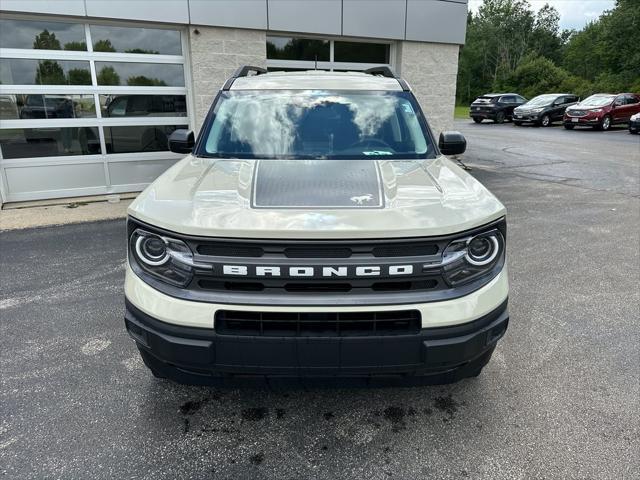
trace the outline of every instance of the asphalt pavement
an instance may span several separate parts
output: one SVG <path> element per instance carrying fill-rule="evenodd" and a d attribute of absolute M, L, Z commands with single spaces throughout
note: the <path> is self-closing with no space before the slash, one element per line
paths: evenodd
<path fill-rule="evenodd" d="M 636 479 L 640 470 L 640 322 L 640 138 L 620 129 L 608 132 L 577 131 L 458 121 L 455 126 L 466 135 L 469 145 L 463 160 L 470 170 L 508 206 L 508 256 L 511 284 L 509 331 L 480 377 L 445 386 L 401 388 L 239 387 L 215 388 L 188 387 L 153 378 L 143 365 L 123 326 L 123 285 L 126 229 L 122 220 L 89 223 L 0 233 L 0 474 L 7 478 L 116 479 L 427 479 Z"/>

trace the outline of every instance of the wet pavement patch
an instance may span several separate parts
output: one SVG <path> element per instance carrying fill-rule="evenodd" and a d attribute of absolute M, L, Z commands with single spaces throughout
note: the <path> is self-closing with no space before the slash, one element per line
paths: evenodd
<path fill-rule="evenodd" d="M 405 416 L 405 412 L 404 408 L 396 406 L 391 406 L 386 408 L 383 412 L 383 417 L 392 424 L 392 431 L 397 432 L 406 429 Z"/>
<path fill-rule="evenodd" d="M 264 418 L 268 416 L 268 409 L 261 407 L 256 408 L 248 408 L 241 411 L 241 416 L 243 420 L 250 421 L 260 421 L 264 419 Z"/>
<path fill-rule="evenodd" d="M 256 465 L 260 465 L 264 460 L 264 453 L 260 452 L 251 456 L 250 457 L 249 459 L 252 464 Z"/>
<path fill-rule="evenodd" d="M 198 411 L 203 407 L 207 400 L 202 400 L 188 401 L 184 403 L 179 407 L 179 411 L 184 415 L 192 415 Z"/>
<path fill-rule="evenodd" d="M 434 407 L 439 411 L 447 413 L 451 419 L 455 417 L 455 413 L 457 412 L 458 408 L 458 404 L 456 400 L 452 398 L 451 393 L 447 396 L 437 397 L 434 400 Z"/>

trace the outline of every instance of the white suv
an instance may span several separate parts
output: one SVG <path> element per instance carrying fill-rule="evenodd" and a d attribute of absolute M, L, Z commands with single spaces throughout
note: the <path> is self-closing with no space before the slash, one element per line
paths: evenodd
<path fill-rule="evenodd" d="M 444 383 L 480 374 L 508 325 L 505 208 L 486 188 L 442 154 L 460 154 L 467 144 L 458 132 L 442 133 L 437 146 L 426 119 L 408 85 L 385 67 L 358 73 L 318 72 L 269 73 L 257 67 L 241 67 L 219 92 L 196 140 L 192 132 L 177 129 L 168 140 L 172 151 L 188 154 L 141 193 L 129 208 L 125 323 L 146 364 L 156 376 L 191 384 L 211 384 L 235 376 L 400 378 L 419 383 Z"/>

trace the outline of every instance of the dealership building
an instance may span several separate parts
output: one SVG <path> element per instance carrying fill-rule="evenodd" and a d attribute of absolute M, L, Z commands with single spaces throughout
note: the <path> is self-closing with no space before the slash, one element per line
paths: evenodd
<path fill-rule="evenodd" d="M 190 128 L 197 132 L 220 86 L 241 65 L 263 66 L 271 71 L 319 69 L 341 71 L 361 70 L 382 65 L 390 66 L 410 83 L 435 133 L 452 127 L 459 46 L 464 43 L 468 0 L 1 0 L 0 5 L 0 196 L 1 203 L 139 191 L 181 157 L 167 150 L 167 137 L 175 128 Z"/>

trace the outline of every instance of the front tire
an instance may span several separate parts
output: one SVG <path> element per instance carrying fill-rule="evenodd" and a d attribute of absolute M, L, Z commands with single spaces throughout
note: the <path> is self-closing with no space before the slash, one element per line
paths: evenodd
<path fill-rule="evenodd" d="M 607 115 L 602 119 L 602 120 L 599 126 L 598 125 L 598 129 L 603 131 L 607 131 L 610 129 L 611 125 L 611 117 Z"/>
<path fill-rule="evenodd" d="M 540 121 L 540 125 L 543 127 L 547 127 L 550 126 L 551 122 L 550 118 L 548 115 L 544 115 L 541 119 Z"/>
<path fill-rule="evenodd" d="M 472 117 L 473 120 L 476 124 L 480 124 L 481 123 L 483 119 L 480 117 Z"/>
<path fill-rule="evenodd" d="M 505 116 L 504 112 L 498 112 L 494 121 L 495 123 L 500 124 L 504 123 L 505 117 Z"/>

